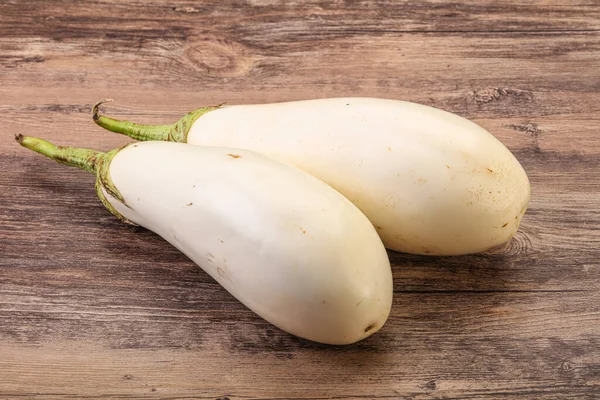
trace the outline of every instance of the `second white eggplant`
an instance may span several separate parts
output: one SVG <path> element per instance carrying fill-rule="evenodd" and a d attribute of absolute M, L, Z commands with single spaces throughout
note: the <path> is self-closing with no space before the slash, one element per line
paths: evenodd
<path fill-rule="evenodd" d="M 95 106 L 94 118 L 96 123 L 110 130 L 141 139 L 168 140 L 200 145 L 246 148 L 296 166 L 316 176 L 336 189 L 360 208 L 376 227 L 386 247 L 403 252 L 434 255 L 457 255 L 479 252 L 504 243 L 515 234 L 529 203 L 530 189 L 528 178 L 521 165 L 506 147 L 486 130 L 462 117 L 434 108 L 408 102 L 370 98 L 333 98 L 271 104 L 222 106 L 197 109 L 172 126 L 145 126 L 115 120 L 99 115 Z"/>

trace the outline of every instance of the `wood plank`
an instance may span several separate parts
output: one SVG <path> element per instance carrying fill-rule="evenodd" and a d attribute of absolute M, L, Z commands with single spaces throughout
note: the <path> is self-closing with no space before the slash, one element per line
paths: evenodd
<path fill-rule="evenodd" d="M 586 97 L 595 95 L 600 85 L 598 68 L 592 68 L 597 61 L 600 32 L 583 32 L 574 34 L 533 32 L 529 33 L 478 33 L 470 35 L 443 33 L 392 34 L 377 36 L 371 34 L 329 40 L 326 46 L 321 45 L 322 38 L 317 32 L 308 44 L 277 42 L 273 51 L 266 51 L 247 38 L 218 35 L 195 36 L 164 42 L 150 41 L 135 53 L 115 42 L 98 39 L 72 39 L 59 42 L 46 38 L 25 39 L 17 45 L 3 37 L 0 46 L 7 54 L 1 62 L 5 69 L 2 79 L 7 87 L 27 81 L 27 86 L 44 89 L 66 85 L 107 90 L 119 82 L 120 91 L 153 89 L 163 85 L 171 92 L 238 92 L 263 89 L 289 91 L 293 82 L 313 85 L 302 90 L 325 88 L 337 91 L 363 91 L 403 97 L 418 88 L 424 88 L 423 99 L 438 91 L 458 103 L 465 102 L 467 93 L 473 100 L 470 108 L 473 113 L 483 106 L 488 107 L 508 101 L 514 106 L 527 106 L 545 94 L 555 99 L 565 92 L 575 92 L 585 96 L 562 105 L 548 104 L 535 115 L 542 115 L 577 110 L 584 106 L 598 108 L 586 102 Z M 348 63 L 346 57 L 350 54 L 361 54 L 360 58 Z"/>
<path fill-rule="evenodd" d="M 169 37 L 180 37 L 191 32 L 226 31 L 239 31 L 249 36 L 261 36 L 268 44 L 269 38 L 261 34 L 264 29 L 278 33 L 273 39 L 297 42 L 309 37 L 312 32 L 321 31 L 330 38 L 347 35 L 346 30 L 359 34 L 385 31 L 404 32 L 409 31 L 472 32 L 541 31 L 583 31 L 600 30 L 600 8 L 595 0 L 562 0 L 510 1 L 472 0 L 462 1 L 428 0 L 417 2 L 385 0 L 373 1 L 345 1 L 325 2 L 320 0 L 298 1 L 254 0 L 240 0 L 224 2 L 212 0 L 202 2 L 184 1 L 157 2 L 153 1 L 124 1 L 105 0 L 92 3 L 64 0 L 49 3 L 42 0 L 28 1 L 26 8 L 18 1 L 7 1 L 2 3 L 3 24 L 9 27 L 8 35 L 16 37 L 48 35 L 59 40 L 68 37 L 97 37 L 97 26 L 113 25 L 106 36 L 130 41 L 133 46 L 140 40 Z M 135 29 L 142 23 L 144 30 Z"/>
<path fill-rule="evenodd" d="M 20 388 L 31 382 L 38 382 L 37 389 L 19 393 L 57 398 L 74 397 L 199 398 L 215 398 L 226 395 L 229 399 L 252 398 L 306 398 L 310 386 L 310 398 L 440 398 L 469 399 L 486 398 L 593 399 L 597 393 L 598 383 L 597 373 L 590 364 L 598 354 L 598 344 L 588 340 L 586 346 L 556 340 L 522 341 L 507 339 L 500 348 L 488 340 L 470 339 L 467 344 L 474 351 L 466 351 L 464 338 L 440 343 L 433 338 L 417 349 L 403 345 L 401 353 L 390 354 L 385 347 L 372 346 L 343 351 L 310 347 L 286 352 L 286 342 L 276 341 L 279 353 L 263 352 L 263 337 L 254 337 L 255 342 L 213 342 L 209 338 L 197 352 L 165 348 L 154 350 L 108 348 L 97 343 L 79 342 L 75 347 L 70 343 L 57 342 L 43 347 L 10 347 L 0 344 L 0 350 L 5 356 L 1 362 L 9 383 L 0 395 L 12 395 L 11 387 Z M 534 376 L 541 373 L 552 379 L 553 384 L 537 381 Z M 521 350 L 525 345 L 531 349 L 531 358 L 524 360 Z M 422 359 L 431 359 L 432 368 L 423 369 Z M 236 357 L 223 357 L 230 345 Z M 456 363 L 464 367 L 447 374 Z M 453 353 L 453 358 L 444 357 L 444 352 Z M 496 378 L 500 376 L 511 378 L 509 382 Z M 545 357 L 550 351 L 559 357 Z M 206 366 L 199 372 L 198 364 Z M 590 385 L 581 385 L 586 379 Z M 257 355 L 262 361 L 257 364 Z"/>

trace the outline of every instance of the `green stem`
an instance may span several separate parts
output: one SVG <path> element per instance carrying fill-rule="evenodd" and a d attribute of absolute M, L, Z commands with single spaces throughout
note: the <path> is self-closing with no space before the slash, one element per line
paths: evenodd
<path fill-rule="evenodd" d="M 106 153 L 88 149 L 69 147 L 57 146 L 47 141 L 37 138 L 30 137 L 19 134 L 15 136 L 16 141 L 22 146 L 41 154 L 60 163 L 80 168 L 96 175 L 96 192 L 105 207 L 118 218 L 126 223 L 136 225 L 118 212 L 111 202 L 109 201 L 104 193 L 105 191 L 118 201 L 127 206 L 123 197 L 112 181 L 110 174 L 110 164 L 115 155 L 128 145 L 106 152 Z"/>
<path fill-rule="evenodd" d="M 197 119 L 206 113 L 221 107 L 223 105 L 203 107 L 193 111 L 187 114 L 174 124 L 168 125 L 143 125 L 127 121 L 123 121 L 100 115 L 99 110 L 99 106 L 112 100 L 102 100 L 94 105 L 92 109 L 93 120 L 98 125 L 110 131 L 123 134 L 137 140 L 146 141 L 153 140 L 158 141 L 187 142 L 187 135 L 193 124 Z"/>
<path fill-rule="evenodd" d="M 75 167 L 92 173 L 96 172 L 97 161 L 105 153 L 89 149 L 69 147 L 57 146 L 51 143 L 41 139 L 25 136 L 20 134 L 15 136 L 15 140 L 22 146 L 41 154 L 60 163 Z"/>

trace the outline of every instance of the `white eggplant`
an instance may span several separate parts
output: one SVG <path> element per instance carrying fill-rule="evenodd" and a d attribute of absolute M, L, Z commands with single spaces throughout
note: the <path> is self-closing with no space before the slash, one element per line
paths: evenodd
<path fill-rule="evenodd" d="M 372 224 L 352 203 L 321 181 L 302 171 L 247 150 L 190 146 L 176 143 L 155 142 L 137 143 L 106 153 L 56 146 L 39 139 L 20 136 L 16 139 L 24 146 L 60 162 L 96 173 L 98 194 L 108 209 L 121 219 L 150 229 L 187 255 L 241 302 L 262 317 L 283 330 L 306 339 L 329 344 L 349 344 L 365 338 L 381 328 L 389 315 L 392 299 L 392 275 L 386 251 Z"/>
<path fill-rule="evenodd" d="M 94 106 L 94 121 L 103 127 L 142 140 L 169 140 L 198 145 L 246 148 L 293 165 L 319 178 L 336 189 L 361 209 L 376 227 L 387 248 L 410 253 L 437 255 L 456 255 L 480 252 L 508 241 L 516 232 L 530 200 L 530 185 L 525 171 L 510 151 L 490 133 L 467 119 L 438 109 L 408 102 L 368 98 L 334 98 L 272 104 L 220 106 L 201 108 L 187 115 L 174 125 L 146 126 L 116 120 L 98 115 L 98 107 Z"/>

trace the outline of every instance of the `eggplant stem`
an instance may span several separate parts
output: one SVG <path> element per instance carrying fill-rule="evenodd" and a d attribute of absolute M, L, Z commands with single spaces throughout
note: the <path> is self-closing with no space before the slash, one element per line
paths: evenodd
<path fill-rule="evenodd" d="M 99 107 L 103 104 L 114 100 L 108 99 L 96 103 L 92 108 L 92 116 L 95 123 L 100 126 L 112 132 L 123 134 L 134 139 L 142 141 L 168 141 L 186 143 L 189 130 L 195 121 L 204 114 L 215 109 L 219 108 L 224 104 L 199 108 L 187 114 L 174 124 L 168 125 L 144 125 L 124 120 L 119 120 L 104 116 L 99 113 Z"/>
<path fill-rule="evenodd" d="M 105 207 L 113 214 L 122 221 L 128 224 L 135 224 L 117 211 L 113 204 L 106 197 L 105 192 L 109 194 L 118 201 L 127 206 L 123 197 L 112 181 L 109 171 L 110 164 L 115 155 L 128 145 L 106 152 L 106 153 L 89 149 L 69 147 L 57 146 L 47 141 L 37 138 L 20 135 L 15 135 L 15 139 L 20 145 L 43 155 L 60 163 L 79 168 L 92 173 L 96 174 L 96 192 Z"/>
<path fill-rule="evenodd" d="M 47 141 L 40 139 L 19 134 L 15 136 L 15 140 L 22 146 L 45 156 L 57 162 L 81 169 L 92 173 L 96 173 L 97 162 L 105 153 L 89 149 L 81 148 L 57 146 Z"/>
<path fill-rule="evenodd" d="M 142 125 L 127 121 L 123 121 L 100 115 L 99 108 L 102 104 L 114 101 L 111 99 L 106 99 L 95 104 L 92 108 L 92 116 L 95 123 L 100 126 L 110 131 L 123 134 L 137 140 L 145 141 L 152 140 L 166 141 L 172 125 L 159 125 L 155 126 L 149 125 Z"/>

